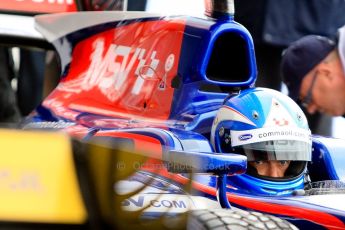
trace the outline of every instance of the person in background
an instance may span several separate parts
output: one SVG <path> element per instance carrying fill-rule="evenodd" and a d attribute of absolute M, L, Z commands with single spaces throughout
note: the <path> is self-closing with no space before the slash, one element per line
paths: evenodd
<path fill-rule="evenodd" d="M 13 69 L 13 64 L 11 54 L 7 47 L 1 46 L 0 49 L 0 126 L 3 127 L 9 125 L 10 123 L 14 123 L 19 122 L 21 118 L 18 106 L 17 105 L 15 93 L 12 88 L 10 80 L 12 79 L 14 74 Z"/>
<path fill-rule="evenodd" d="M 286 88 L 282 88 L 282 75 L 280 67 L 282 52 L 293 42 L 309 34 L 315 34 L 324 36 L 333 39 L 338 28 L 345 24 L 345 17 L 343 13 L 345 10 L 345 2 L 341 0 L 234 0 L 235 6 L 235 20 L 245 26 L 249 31 L 253 38 L 258 69 L 258 76 L 256 86 L 262 87 L 266 87 L 278 90 L 286 90 Z M 317 112 L 313 114 L 309 114 L 305 110 L 310 127 L 313 133 L 327 136 L 332 134 L 332 117 L 328 115 Z"/>
<path fill-rule="evenodd" d="M 313 114 L 317 112 L 325 113 L 334 116 L 345 116 L 345 26 L 339 29 L 338 38 L 334 41 L 326 37 L 315 35 L 308 35 L 292 43 L 283 53 L 281 67 L 285 82 L 289 89 L 290 95 L 294 100 L 300 101 L 300 104 L 305 107 L 309 114 Z"/>
<path fill-rule="evenodd" d="M 16 93 L 18 106 L 22 117 L 26 116 L 34 110 L 40 103 L 43 97 L 43 88 L 45 77 L 46 63 L 46 55 L 47 51 L 43 50 L 39 50 L 23 48 L 19 48 L 20 53 L 19 58 L 19 67 L 18 71 L 16 75 L 17 79 L 17 88 Z M 46 76 L 51 80 L 53 80 L 48 76 Z"/>

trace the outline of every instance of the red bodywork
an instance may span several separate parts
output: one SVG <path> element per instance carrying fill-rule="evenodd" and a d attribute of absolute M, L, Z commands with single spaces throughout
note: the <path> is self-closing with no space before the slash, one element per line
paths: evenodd
<path fill-rule="evenodd" d="M 0 3 L 0 11 L 8 11 L 22 13 L 47 13 L 68 12 L 72 12 L 77 11 L 77 6 L 74 0 L 1 0 Z"/>

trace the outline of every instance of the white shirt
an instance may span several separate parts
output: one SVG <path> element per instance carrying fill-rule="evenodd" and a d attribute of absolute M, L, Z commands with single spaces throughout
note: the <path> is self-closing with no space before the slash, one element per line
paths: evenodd
<path fill-rule="evenodd" d="M 344 74 L 345 72 L 345 26 L 344 26 L 338 29 L 338 52 L 340 56 L 341 61 L 343 69 Z"/>

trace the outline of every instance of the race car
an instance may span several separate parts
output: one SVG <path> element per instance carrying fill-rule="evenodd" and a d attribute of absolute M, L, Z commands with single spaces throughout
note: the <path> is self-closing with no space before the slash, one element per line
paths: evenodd
<path fill-rule="evenodd" d="M 68 195 L 71 199 L 62 203 L 58 213 L 48 213 L 44 219 L 39 207 L 24 211 L 19 203 L 7 216 L 4 209 L 0 218 L 11 223 L 16 221 L 53 223 L 56 216 L 63 224 L 88 223 L 92 226 L 102 220 L 100 225 L 134 228 L 143 219 L 159 219 L 164 215 L 169 216 L 169 224 L 159 224 L 160 228 L 179 227 L 174 225 L 181 213 L 192 213 L 193 218 L 187 227 L 202 228 L 221 228 L 236 227 L 265 229 L 286 228 L 315 229 L 345 229 L 344 201 L 343 140 L 310 135 L 306 119 L 300 108 L 284 94 L 269 89 L 255 88 L 256 68 L 253 42 L 249 32 L 234 20 L 233 2 L 229 1 L 207 1 L 205 17 L 170 15 L 141 12 L 84 12 L 41 15 L 35 17 L 35 27 L 57 51 L 61 66 L 61 77 L 57 86 L 43 101 L 20 125 L 20 129 L 39 132 L 19 134 L 20 140 L 24 140 L 32 136 L 44 150 L 32 149 L 36 160 L 42 158 L 48 168 L 59 167 L 40 180 L 33 176 L 30 186 L 43 194 L 40 184 L 55 191 L 68 188 L 67 192 L 55 193 L 45 199 L 45 210 L 49 210 L 55 197 L 63 199 Z M 281 161 L 294 161 L 288 176 L 278 179 L 261 176 L 254 172 L 251 162 L 261 162 L 263 158 Z M 67 182 L 57 188 L 47 182 L 50 177 Z M 4 143 L 10 143 L 11 131 L 4 131 Z M 63 142 L 72 137 L 73 146 L 69 151 Z M 45 171 L 33 163 L 38 175 L 44 175 Z M 4 198 L 12 197 L 12 203 L 18 197 L 9 191 Z M 44 143 L 39 143 L 43 136 L 50 138 Z M 20 145 L 19 153 L 25 151 L 25 145 Z M 30 161 L 26 157 L 19 169 Z M 10 161 L 19 158 L 21 154 L 10 157 Z M 57 150 L 47 156 L 47 149 Z M 76 190 L 80 183 L 82 194 Z M 22 196 L 24 204 L 28 196 Z M 16 167 L 17 161 L 10 166 Z"/>

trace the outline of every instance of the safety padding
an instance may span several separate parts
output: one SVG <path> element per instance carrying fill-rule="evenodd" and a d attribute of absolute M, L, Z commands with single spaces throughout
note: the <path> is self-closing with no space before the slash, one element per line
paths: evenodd
<path fill-rule="evenodd" d="M 345 162 L 344 151 L 344 140 L 340 139 L 323 137 L 319 136 L 313 136 L 313 153 L 312 158 L 313 156 L 312 162 L 309 163 L 308 168 L 310 176 L 312 181 L 333 180 L 338 180 L 345 181 L 345 171 L 344 166 Z"/>

